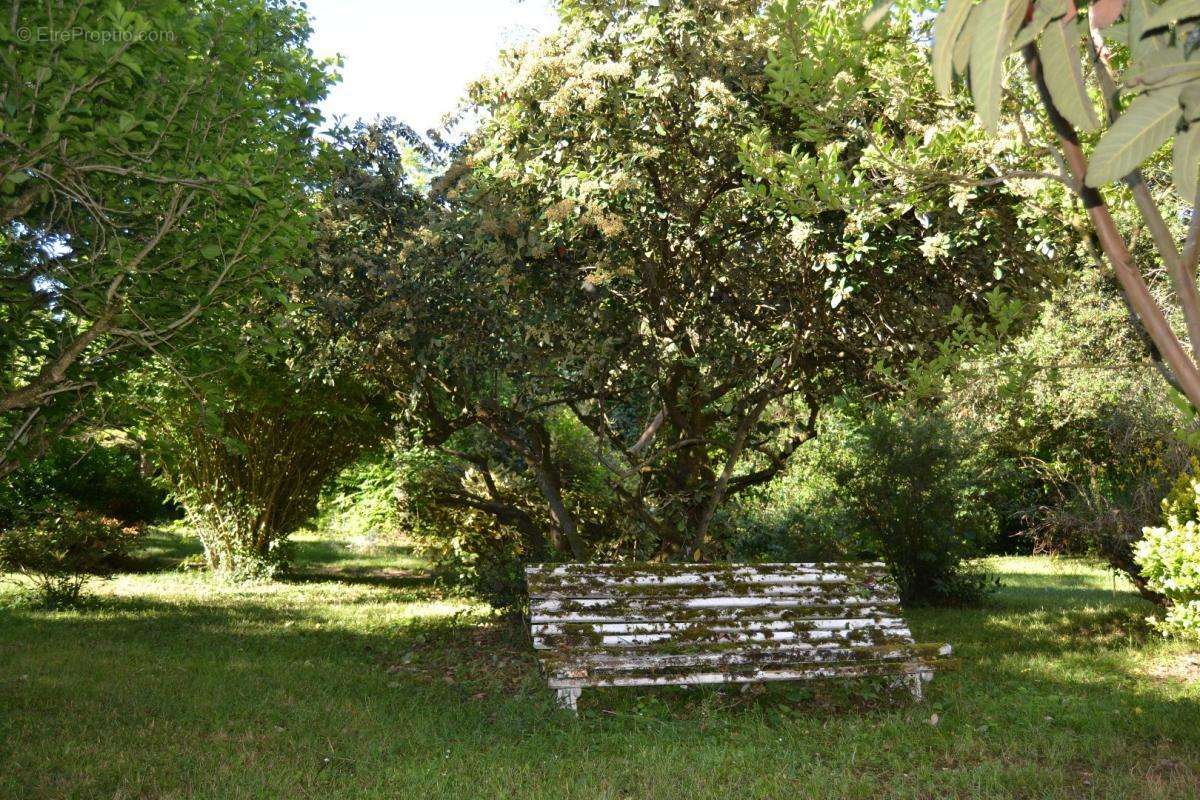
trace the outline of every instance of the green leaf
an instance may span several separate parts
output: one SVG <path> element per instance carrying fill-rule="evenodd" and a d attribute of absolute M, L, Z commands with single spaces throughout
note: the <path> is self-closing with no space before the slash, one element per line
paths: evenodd
<path fill-rule="evenodd" d="M 119 57 L 118 61 L 140 77 L 144 77 L 144 75 L 140 64 L 127 53 L 125 53 Z"/>
<path fill-rule="evenodd" d="M 1086 177 L 1086 184 L 1091 187 L 1097 187 L 1122 178 L 1135 170 L 1171 136 L 1181 118 L 1178 90 L 1173 91 L 1168 89 L 1141 95 L 1122 113 L 1117 121 L 1101 138 L 1092 156 Z"/>
<path fill-rule="evenodd" d="M 896 0 L 877 0 L 865 16 L 863 22 L 864 29 L 869 31 L 875 27 L 888 13 Z"/>
<path fill-rule="evenodd" d="M 1173 178 L 1176 190 L 1184 201 L 1194 206 L 1198 204 L 1198 172 L 1200 172 L 1200 124 L 1192 124 L 1186 132 L 1178 135 L 1174 144 L 1173 161 Z"/>
<path fill-rule="evenodd" d="M 1077 19 L 1063 19 L 1048 26 L 1038 39 L 1038 49 L 1042 62 L 1042 74 L 1056 110 L 1077 129 L 1087 132 L 1093 132 L 1101 126 L 1084 80 L 1080 60 L 1080 37 L 1083 32 Z"/>
<path fill-rule="evenodd" d="M 1144 91 L 1187 82 L 1200 78 L 1200 58 L 1189 58 L 1182 47 L 1177 46 L 1148 55 L 1134 63 L 1123 75 L 1123 82 L 1126 87 L 1136 91 Z"/>
<path fill-rule="evenodd" d="M 946 6 L 936 19 L 933 30 L 932 68 L 934 78 L 938 91 L 947 96 L 951 95 L 954 70 L 953 57 L 956 42 L 965 25 L 973 7 L 974 0 L 947 0 Z"/>
<path fill-rule="evenodd" d="M 221 252 L 219 245 L 214 243 L 204 246 L 201 250 L 201 254 L 204 258 L 212 260 L 218 258 Z"/>
<path fill-rule="evenodd" d="M 1001 103 L 1004 87 L 1003 67 L 1009 52 L 1009 47 L 1028 7 L 1028 0 L 985 0 L 971 16 L 970 22 L 973 32 L 970 56 L 970 83 L 977 113 L 987 130 L 995 131 L 999 120 Z"/>
<path fill-rule="evenodd" d="M 1126 11 L 1126 16 L 1129 21 L 1127 43 L 1135 59 L 1139 59 L 1155 52 L 1166 46 L 1168 34 L 1164 32 L 1150 34 L 1146 32 L 1146 23 L 1157 10 L 1158 6 L 1149 0 L 1127 0 Z"/>
<path fill-rule="evenodd" d="M 1030 44 L 1038 37 L 1050 22 L 1060 19 L 1068 14 L 1069 8 L 1067 0 L 1044 0 L 1036 5 L 1032 18 L 1019 31 L 1011 46 L 1012 51 L 1017 51 Z"/>
<path fill-rule="evenodd" d="M 1126 22 L 1121 22 L 1106 27 L 1101 33 L 1104 41 L 1128 47 L 1130 39 L 1130 25 Z"/>
<path fill-rule="evenodd" d="M 1200 121 L 1200 83 L 1196 83 L 1184 87 L 1179 98 L 1182 109 L 1185 122 L 1189 123 L 1193 122 Z"/>
<path fill-rule="evenodd" d="M 967 75 L 973 34 L 969 19 L 967 24 L 957 37 L 953 55 L 953 64 L 954 72 L 959 75 Z M 972 8 L 972 17 L 979 7 L 977 5 Z"/>
<path fill-rule="evenodd" d="M 1148 32 L 1165 27 L 1180 20 L 1200 17 L 1200 0 L 1169 0 L 1147 19 L 1143 30 Z"/>

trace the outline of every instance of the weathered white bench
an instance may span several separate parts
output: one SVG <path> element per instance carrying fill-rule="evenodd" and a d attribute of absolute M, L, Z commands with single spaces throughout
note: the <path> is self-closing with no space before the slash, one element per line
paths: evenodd
<path fill-rule="evenodd" d="M 583 687 L 738 683 L 834 677 L 893 676 L 907 685 L 916 700 L 922 698 L 922 681 L 930 681 L 935 661 L 952 653 L 949 645 L 916 644 L 901 615 L 895 584 L 882 563 L 801 563 L 741 565 L 681 564 L 600 564 L 534 565 L 526 568 L 532 638 L 550 687 L 557 690 L 560 705 L 573 710 Z"/>

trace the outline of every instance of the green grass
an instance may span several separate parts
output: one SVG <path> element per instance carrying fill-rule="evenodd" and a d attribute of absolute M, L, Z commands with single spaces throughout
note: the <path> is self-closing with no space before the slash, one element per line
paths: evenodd
<path fill-rule="evenodd" d="M 365 552 L 311 535 L 297 543 L 302 570 L 298 580 L 244 589 L 217 586 L 198 574 L 160 568 L 192 551 L 186 544 L 164 533 L 151 543 L 154 571 L 125 575 L 97 586 L 95 606 L 84 612 L 39 612 L 0 599 L 0 797 L 407 798 L 762 798 L 851 797 L 1197 798 L 1200 794 L 1200 654 L 1159 640 L 1142 623 L 1149 608 L 1105 572 L 1080 562 L 1030 558 L 997 559 L 1007 587 L 984 609 L 916 611 L 910 616 L 920 639 L 953 642 L 961 664 L 937 675 L 922 706 L 875 683 L 847 682 L 778 686 L 762 690 L 585 690 L 578 721 L 556 710 L 519 633 L 490 622 L 476 605 L 440 595 L 421 578 L 419 562 L 395 547 Z"/>

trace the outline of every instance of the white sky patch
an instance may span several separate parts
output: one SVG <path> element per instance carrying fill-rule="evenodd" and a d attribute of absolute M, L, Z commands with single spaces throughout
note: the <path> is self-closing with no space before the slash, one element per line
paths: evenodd
<path fill-rule="evenodd" d="M 327 119 L 343 114 L 350 121 L 391 115 L 421 131 L 437 125 L 442 116 L 456 107 L 468 83 L 495 68 L 497 53 L 506 46 L 554 30 L 558 20 L 548 0 L 328 0 L 311 0 L 307 3 L 314 30 L 311 44 L 317 56 L 343 55 L 342 82 L 335 86 L 322 106 Z"/>

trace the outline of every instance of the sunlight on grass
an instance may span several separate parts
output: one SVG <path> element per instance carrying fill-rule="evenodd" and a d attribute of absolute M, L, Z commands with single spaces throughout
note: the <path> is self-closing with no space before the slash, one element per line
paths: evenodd
<path fill-rule="evenodd" d="M 130 573 L 96 585 L 92 609 L 48 614 L 6 604 L 0 611 L 0 759 L 12 766 L 0 773 L 0 796 L 29 798 L 71 796 L 547 798 L 846 797 L 1132 797 L 1193 799 L 1200 794 L 1200 654 L 1146 629 L 1147 605 L 1105 571 L 1075 559 L 1005 558 L 992 560 L 1007 586 L 981 609 L 915 609 L 909 614 L 919 639 L 952 642 L 961 663 L 939 674 L 919 707 L 879 682 L 829 682 L 730 689 L 597 690 L 585 692 L 578 721 L 556 712 L 522 630 L 496 624 L 479 603 L 441 594 L 415 571 L 419 562 L 401 550 L 349 557 L 376 573 L 312 574 L 343 563 L 325 560 L 334 546 L 306 533 L 297 551 L 318 556 L 297 571 L 305 577 L 250 587 L 222 586 L 195 572 Z"/>

